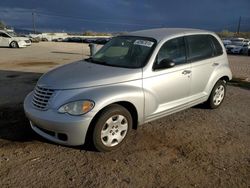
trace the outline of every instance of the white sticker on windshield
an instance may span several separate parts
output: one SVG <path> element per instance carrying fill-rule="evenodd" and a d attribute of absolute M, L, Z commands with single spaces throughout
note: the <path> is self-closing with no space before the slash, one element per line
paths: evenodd
<path fill-rule="evenodd" d="M 154 43 L 150 41 L 144 40 L 136 40 L 134 43 L 134 45 L 139 45 L 148 47 L 152 47 Z"/>

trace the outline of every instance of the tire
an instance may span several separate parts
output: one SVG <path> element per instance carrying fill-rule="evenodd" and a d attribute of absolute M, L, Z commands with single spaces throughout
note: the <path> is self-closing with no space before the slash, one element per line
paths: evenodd
<path fill-rule="evenodd" d="M 128 134 L 130 131 L 132 127 L 132 117 L 129 111 L 125 108 L 119 105 L 115 104 L 113 104 L 104 109 L 99 115 L 97 120 L 94 126 L 93 134 L 92 138 L 94 147 L 99 151 L 104 152 L 108 152 L 114 150 L 118 148 L 123 144 L 126 139 Z"/>
<path fill-rule="evenodd" d="M 217 81 L 217 82 L 213 88 L 209 98 L 207 102 L 209 108 L 214 109 L 218 108 L 222 103 L 224 100 L 226 93 L 226 82 L 222 80 L 221 80 Z"/>
<path fill-rule="evenodd" d="M 19 47 L 17 42 L 16 41 L 12 41 L 10 44 L 10 47 L 13 48 L 18 48 Z"/>

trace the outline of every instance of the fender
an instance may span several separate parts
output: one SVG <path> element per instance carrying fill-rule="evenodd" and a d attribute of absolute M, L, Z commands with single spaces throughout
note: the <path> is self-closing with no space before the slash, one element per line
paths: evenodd
<path fill-rule="evenodd" d="M 91 100 L 95 102 L 95 107 L 89 112 L 83 116 L 93 117 L 101 110 L 111 104 L 119 102 L 128 102 L 132 104 L 136 108 L 138 116 L 138 124 L 142 124 L 144 121 L 144 96 L 142 88 L 142 79 L 116 84 L 94 87 L 86 88 L 71 90 L 62 90 L 57 92 L 53 98 L 53 104 L 52 109 L 57 110 L 61 106 L 65 104 L 73 101 L 82 100 Z"/>
<path fill-rule="evenodd" d="M 221 64 L 221 65 L 217 67 L 217 69 L 213 71 L 212 75 L 211 75 L 207 85 L 206 84 L 205 93 L 209 94 L 208 95 L 208 98 L 213 88 L 217 81 L 223 77 L 228 77 L 229 80 L 233 79 L 232 78 L 232 73 L 228 64 L 228 63 L 226 64 Z"/>

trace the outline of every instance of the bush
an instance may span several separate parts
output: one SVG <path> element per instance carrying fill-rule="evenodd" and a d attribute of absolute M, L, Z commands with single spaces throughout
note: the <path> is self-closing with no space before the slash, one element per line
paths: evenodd
<path fill-rule="evenodd" d="M 224 31 L 220 32 L 217 33 L 219 37 L 220 36 L 222 38 L 228 38 L 235 37 L 246 38 L 250 38 L 250 32 L 241 32 L 238 34 L 234 32 L 226 31 L 228 30 L 222 30 Z"/>

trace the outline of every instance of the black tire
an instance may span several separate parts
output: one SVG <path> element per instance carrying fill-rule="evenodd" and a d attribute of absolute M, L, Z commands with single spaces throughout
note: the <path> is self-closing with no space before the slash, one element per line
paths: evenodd
<path fill-rule="evenodd" d="M 132 127 L 132 117 L 129 111 L 125 108 L 121 106 L 116 104 L 112 104 L 103 110 L 101 112 L 98 116 L 98 117 L 94 125 L 93 135 L 92 138 L 94 147 L 99 151 L 104 152 L 108 152 L 116 149 L 120 147 L 125 141 Z M 127 127 L 127 131 L 119 132 L 112 128 L 113 126 L 108 125 L 107 121 L 108 121 L 111 117 L 113 122 L 111 123 L 115 122 L 112 117 L 119 116 L 117 115 L 121 115 L 118 117 L 124 117 L 125 119 L 125 123 Z M 108 146 L 103 143 L 110 139 L 113 141 L 117 141 L 116 145 L 112 146 Z M 111 134 L 116 134 L 116 136 L 119 136 L 123 137 L 121 141 L 118 144 L 118 141 L 114 138 L 115 136 Z M 108 136 L 102 138 L 102 132 L 103 130 L 108 132 Z M 109 131 L 113 131 L 112 133 Z"/>
<path fill-rule="evenodd" d="M 13 48 L 18 48 L 19 47 L 17 42 L 16 41 L 12 41 L 10 44 L 10 47 Z"/>
<path fill-rule="evenodd" d="M 207 102 L 208 107 L 212 109 L 215 109 L 219 107 L 222 103 L 223 102 L 226 95 L 226 81 L 222 80 L 218 80 L 214 86 L 210 94 L 209 98 Z M 223 87 L 224 91 L 224 92 L 223 96 L 221 100 L 215 101 L 216 90 L 219 88 L 220 88 Z M 219 103 L 218 105 L 218 101 L 220 101 Z"/>

